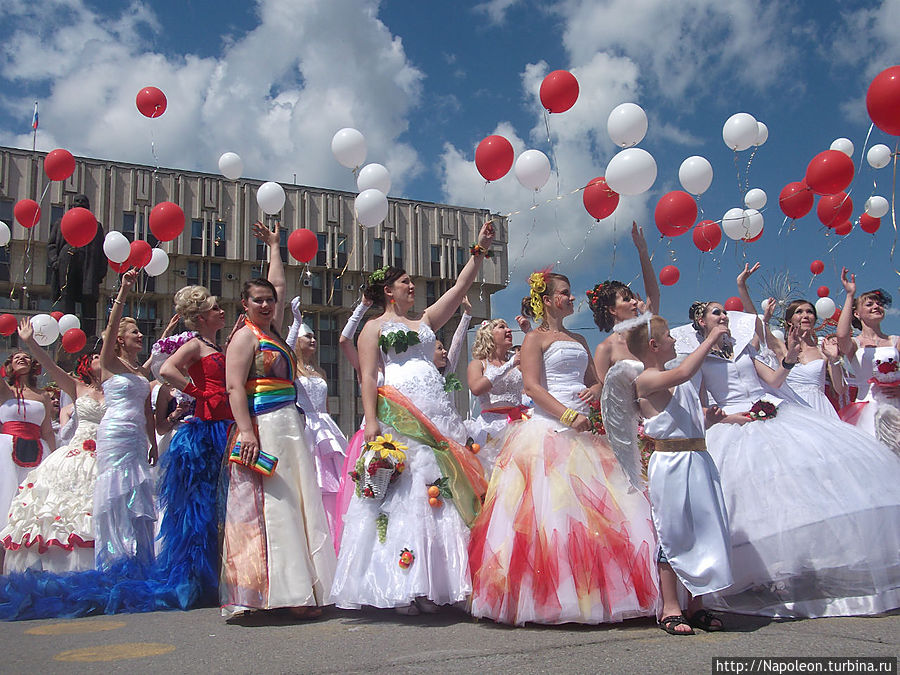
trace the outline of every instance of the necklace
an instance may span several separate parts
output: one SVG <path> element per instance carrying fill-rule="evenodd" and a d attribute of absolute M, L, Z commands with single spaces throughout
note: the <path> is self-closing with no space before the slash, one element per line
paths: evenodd
<path fill-rule="evenodd" d="M 210 341 L 198 333 L 196 336 L 196 338 L 206 345 L 213 349 L 217 352 L 221 353 L 221 349 L 219 345 Z"/>

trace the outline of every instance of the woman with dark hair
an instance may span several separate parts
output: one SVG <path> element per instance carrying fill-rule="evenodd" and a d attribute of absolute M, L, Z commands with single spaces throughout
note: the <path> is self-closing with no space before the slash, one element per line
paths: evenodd
<path fill-rule="evenodd" d="M 546 271 L 532 273 L 527 314 L 540 324 L 526 335 L 521 352 L 521 370 L 525 391 L 536 404 L 533 417 L 510 428 L 494 469 L 483 509 L 473 527 L 469 552 L 473 588 L 471 614 L 518 626 L 528 622 L 548 624 L 614 622 L 655 613 L 659 596 L 654 552 L 656 547 L 648 499 L 633 487 L 605 439 L 592 433 L 589 405 L 599 397 L 601 388 L 585 338 L 566 329 L 562 321 L 573 313 L 574 299 L 567 276 Z"/>
<path fill-rule="evenodd" d="M 279 226 L 272 231 L 260 223 L 253 225 L 254 234 L 269 246 L 269 278 L 245 281 L 241 295 L 245 324 L 234 333 L 226 353 L 226 383 L 235 423 L 226 447 L 228 487 L 222 549 L 220 600 L 225 616 L 256 610 L 287 608 L 296 618 L 313 618 L 320 615 L 334 574 L 335 554 L 316 478 L 315 462 L 305 440 L 303 421 L 295 404 L 296 358 L 279 333 L 285 302 L 285 276 L 279 248 Z"/>
<path fill-rule="evenodd" d="M 880 613 L 900 606 L 900 460 L 884 446 L 850 426 L 806 406 L 773 395 L 796 366 L 810 330 L 797 319 L 787 336 L 787 352 L 776 370 L 761 362 L 751 341 L 761 328 L 756 314 L 726 311 L 718 302 L 696 302 L 690 309 L 691 324 L 673 329 L 678 354 L 691 353 L 717 326 L 729 328 L 702 362 L 699 383 L 704 406 L 715 404 L 723 411 L 725 424 L 715 424 L 706 431 L 706 446 L 719 471 L 731 529 L 733 586 L 705 598 L 705 605 L 732 612 L 780 617 L 808 617 Z"/>
<path fill-rule="evenodd" d="M 10 510 L 9 522 L 0 534 L 0 539 L 7 550 L 4 566 L 4 574 L 28 569 L 61 572 L 94 569 L 93 501 L 96 470 L 96 438 L 98 426 L 106 410 L 104 395 L 100 382 L 101 375 L 99 349 L 79 356 L 74 378 L 58 366 L 50 355 L 35 342 L 29 319 L 21 319 L 18 331 L 20 342 L 29 351 L 63 391 L 74 400 L 77 425 L 71 441 L 54 453 L 24 479 Z"/>
<path fill-rule="evenodd" d="M 896 453 L 900 454 L 900 348 L 900 338 L 884 333 L 881 328 L 886 309 L 891 305 L 891 295 L 880 289 L 873 290 L 856 297 L 856 277 L 843 267 L 841 277 L 846 294 L 846 300 L 837 325 L 838 346 L 842 354 L 847 358 L 853 383 L 858 387 L 856 400 L 840 412 L 842 418 L 885 443 Z M 861 332 L 856 338 L 851 336 L 851 325 Z"/>
<path fill-rule="evenodd" d="M 645 304 L 626 284 L 611 279 L 600 283 L 587 293 L 589 304 L 594 316 L 595 323 L 601 331 L 610 332 L 616 324 L 635 317 L 645 311 L 660 313 L 660 295 L 658 283 L 648 251 L 642 228 L 633 223 L 632 228 L 632 239 L 638 252 L 647 300 Z M 597 346 L 594 355 L 598 378 L 602 382 L 611 366 L 621 359 L 635 359 L 628 350 L 623 334 L 614 332 Z"/>
<path fill-rule="evenodd" d="M 420 320 L 409 316 L 415 304 L 415 286 L 405 270 L 389 266 L 372 273 L 364 295 L 384 312 L 366 323 L 358 340 L 365 419 L 365 438 L 368 444 L 356 465 L 357 490 L 344 519 L 344 529 L 332 596 L 338 607 L 357 608 L 363 605 L 395 609 L 402 614 L 437 611 L 437 605 L 463 601 L 471 591 L 467 565 L 468 527 L 479 510 L 486 485 L 477 459 L 463 444 L 467 435 L 462 421 L 444 390 L 444 380 L 433 363 L 435 332 L 449 320 L 476 277 L 495 235 L 490 221 L 482 227 L 468 263 L 462 269 L 454 286 L 424 311 Z M 379 364 L 384 363 L 384 386 L 378 386 Z"/>
<path fill-rule="evenodd" d="M 55 448 L 55 439 L 52 427 L 49 397 L 37 388 L 37 376 L 40 372 L 40 364 L 23 349 L 10 354 L 4 363 L 0 385 L 0 474 L 0 524 L 6 525 L 12 500 L 29 472 L 48 458 Z"/>

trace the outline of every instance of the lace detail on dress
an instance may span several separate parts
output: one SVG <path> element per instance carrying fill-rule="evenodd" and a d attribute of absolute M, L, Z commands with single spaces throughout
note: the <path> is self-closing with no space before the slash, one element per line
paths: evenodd
<path fill-rule="evenodd" d="M 82 450 L 85 440 L 95 440 L 99 424 L 106 411 L 106 404 L 98 401 L 90 396 L 84 395 L 75 400 L 75 413 L 77 417 L 77 427 L 68 445 L 71 450 Z"/>
<path fill-rule="evenodd" d="M 518 367 L 512 367 L 505 373 L 494 380 L 491 389 L 478 397 L 482 410 L 505 406 L 516 406 L 521 404 L 523 389 L 522 373 Z M 484 373 L 485 377 L 494 374 L 505 366 L 495 366 L 485 361 Z"/>
<path fill-rule="evenodd" d="M 328 392 L 327 383 L 322 377 L 314 377 L 300 376 L 296 379 L 298 384 L 297 391 L 297 401 L 301 408 L 308 413 L 311 411 L 318 413 L 327 413 L 327 396 Z"/>

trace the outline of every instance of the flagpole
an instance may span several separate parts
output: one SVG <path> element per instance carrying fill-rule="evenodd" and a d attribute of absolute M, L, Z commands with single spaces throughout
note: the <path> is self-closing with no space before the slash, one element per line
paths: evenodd
<path fill-rule="evenodd" d="M 34 154 L 36 147 L 36 134 L 38 127 L 39 122 L 38 111 L 38 102 L 39 101 L 35 100 L 34 105 L 34 111 L 32 124 L 33 130 L 33 145 L 32 150 Z"/>

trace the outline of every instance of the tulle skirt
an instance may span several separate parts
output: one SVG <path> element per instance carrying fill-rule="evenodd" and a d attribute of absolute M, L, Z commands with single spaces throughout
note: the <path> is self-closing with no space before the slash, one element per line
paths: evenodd
<path fill-rule="evenodd" d="M 472 615 L 519 626 L 527 622 L 558 624 L 569 622 L 593 624 L 655 614 L 659 596 L 656 566 L 656 543 L 647 496 L 633 490 L 608 445 L 599 436 L 567 430 L 558 433 L 550 421 L 537 417 L 511 427 L 494 471 L 484 506 L 471 532 L 470 559 L 473 586 Z"/>
<path fill-rule="evenodd" d="M 315 461 L 317 482 L 319 486 L 329 528 L 333 541 L 337 542 L 338 534 L 336 524 L 338 517 L 337 499 L 341 480 L 341 472 L 344 464 L 347 441 L 331 416 L 326 413 L 306 412 L 305 436 L 307 444 L 312 452 Z"/>
<path fill-rule="evenodd" d="M 335 535 L 334 540 L 336 553 L 338 553 L 343 533 L 344 517 L 354 495 L 356 483 L 348 476 L 352 472 L 365 444 L 364 427 L 356 432 L 349 441 L 344 459 L 336 501 L 336 509 L 334 522 L 335 528 Z"/>
<path fill-rule="evenodd" d="M 306 443 L 300 416 L 295 406 L 289 405 L 255 417 L 260 448 L 279 458 L 275 472 L 267 477 L 236 463 L 227 462 L 227 457 L 236 438 L 235 427 L 226 450 L 226 471 L 228 481 L 220 582 L 220 601 L 225 615 L 243 610 L 323 605 L 334 576 L 335 555 L 316 477 L 315 463 Z"/>
<path fill-rule="evenodd" d="M 878 613 L 900 606 L 900 460 L 883 445 L 849 425 L 819 414 L 811 409 L 785 402 L 778 407 L 777 418 L 740 425 L 716 424 L 707 431 L 707 447 L 718 468 L 730 523 L 734 586 L 707 598 L 705 604 L 732 612 L 781 617 L 808 617 Z"/>
<path fill-rule="evenodd" d="M 29 569 L 62 572 L 94 569 L 94 540 L 92 518 L 96 462 L 94 450 L 71 446 L 58 448 L 38 467 L 28 473 L 10 508 L 9 521 L 0 534 L 0 539 L 7 550 L 4 562 L 4 573 L 19 572 Z"/>
<path fill-rule="evenodd" d="M 417 597 L 426 597 L 438 604 L 451 604 L 465 599 L 471 590 L 467 569 L 468 528 L 451 501 L 447 499 L 438 507 L 429 506 L 428 486 L 442 476 L 432 448 L 398 433 L 388 425 L 382 423 L 381 434 L 392 434 L 394 441 L 408 446 L 405 471 L 390 485 L 383 501 L 353 495 L 345 517 L 337 570 L 332 590 L 332 601 L 341 608 L 358 608 L 363 605 L 386 608 L 408 605 Z M 412 552 L 414 559 L 409 567 L 400 567 L 400 556 L 404 549 Z M 381 514 L 387 520 L 383 543 L 379 538 L 377 522 Z"/>

